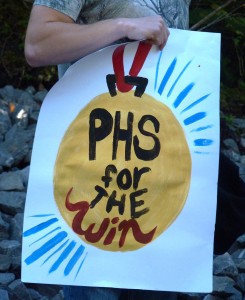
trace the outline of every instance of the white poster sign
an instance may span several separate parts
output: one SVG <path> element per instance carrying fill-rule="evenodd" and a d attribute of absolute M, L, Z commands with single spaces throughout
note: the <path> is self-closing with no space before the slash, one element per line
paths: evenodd
<path fill-rule="evenodd" d="M 155 46 L 137 42 L 109 47 L 83 58 L 70 67 L 63 78 L 51 89 L 44 102 L 40 113 L 34 142 L 24 221 L 22 261 L 22 278 L 24 282 L 108 287 L 187 292 L 210 292 L 212 288 L 212 274 L 213 242 L 216 207 L 219 150 L 219 94 L 220 60 L 220 34 L 204 33 L 172 29 L 168 43 L 162 52 Z"/>

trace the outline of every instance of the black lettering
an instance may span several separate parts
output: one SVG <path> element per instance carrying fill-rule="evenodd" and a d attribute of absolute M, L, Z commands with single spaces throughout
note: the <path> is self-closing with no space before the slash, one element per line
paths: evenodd
<path fill-rule="evenodd" d="M 159 155 L 160 151 L 160 147 L 161 147 L 159 139 L 152 133 L 145 130 L 143 129 L 144 125 L 147 121 L 151 121 L 153 123 L 155 131 L 157 134 L 159 132 L 159 128 L 160 126 L 159 122 L 154 116 L 150 115 L 144 115 L 139 122 L 138 127 L 139 130 L 143 135 L 151 137 L 154 141 L 154 145 L 152 149 L 148 150 L 142 149 L 139 145 L 139 138 L 136 136 L 134 136 L 134 140 L 133 141 L 135 153 L 138 159 L 146 161 L 149 161 L 154 159 Z"/>
<path fill-rule="evenodd" d="M 89 121 L 89 160 L 95 160 L 96 158 L 96 144 L 97 142 L 102 140 L 111 133 L 113 124 L 113 119 L 111 115 L 107 110 L 101 108 L 97 108 L 92 111 L 91 110 Z M 101 122 L 100 128 L 95 126 L 96 120 L 100 120 Z"/>
<path fill-rule="evenodd" d="M 114 133 L 113 140 L 113 153 L 112 158 L 114 161 L 117 157 L 118 142 L 120 141 L 124 141 L 126 142 L 125 149 L 125 160 L 127 161 L 131 159 L 131 153 L 132 137 L 133 121 L 134 117 L 132 113 L 130 112 L 128 113 L 127 124 L 127 129 L 122 129 L 120 128 L 121 114 L 119 111 L 117 111 L 115 117 Z"/>

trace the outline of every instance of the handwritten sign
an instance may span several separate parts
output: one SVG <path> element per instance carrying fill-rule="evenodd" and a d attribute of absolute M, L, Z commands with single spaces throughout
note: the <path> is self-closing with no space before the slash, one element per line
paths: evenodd
<path fill-rule="evenodd" d="M 209 292 L 212 288 L 212 257 L 214 224 L 215 220 L 219 147 L 219 56 L 220 34 L 171 30 L 171 37 L 163 51 L 142 42 L 137 42 L 109 47 L 86 57 L 72 65 L 65 75 L 49 92 L 43 104 L 36 131 L 27 197 L 23 235 L 22 280 L 28 282 L 145 289 L 190 292 Z"/>

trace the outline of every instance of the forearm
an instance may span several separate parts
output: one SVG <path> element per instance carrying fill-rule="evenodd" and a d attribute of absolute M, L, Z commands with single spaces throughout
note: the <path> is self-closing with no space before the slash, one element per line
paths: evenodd
<path fill-rule="evenodd" d="M 104 47 L 116 41 L 125 37 L 134 40 L 147 40 L 152 43 L 158 45 L 161 49 L 166 43 L 169 33 L 161 17 L 157 16 L 131 19 L 126 18 L 112 19 L 102 21 L 87 25 L 76 24 L 67 16 L 47 7 L 38 6 L 33 8 L 29 22 L 25 43 L 25 53 L 27 61 L 31 66 L 37 66 L 52 65 L 74 61 L 86 55 Z"/>
<path fill-rule="evenodd" d="M 56 22 L 49 22 L 44 24 L 40 33 L 36 32 L 33 36 L 27 36 L 25 49 L 28 62 L 34 66 L 51 65 L 73 61 L 112 43 L 117 40 L 124 37 L 121 29 L 120 28 L 120 20 L 109 20 L 105 21 L 102 21 L 98 23 L 90 25 L 80 25 L 72 23 Z"/>

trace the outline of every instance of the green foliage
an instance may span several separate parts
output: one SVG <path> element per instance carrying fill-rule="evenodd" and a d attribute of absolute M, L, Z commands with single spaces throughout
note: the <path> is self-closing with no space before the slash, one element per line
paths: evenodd
<path fill-rule="evenodd" d="M 57 79 L 57 75 L 56 68 L 52 67 L 46 68 L 32 68 L 26 64 L 24 53 L 24 42 L 27 25 L 31 8 L 31 4 L 26 1 L 14 0 L 9 1 L 1 1 L 0 6 L 0 59 L 0 86 L 11 84 L 17 88 L 19 87 L 24 88 L 29 85 L 33 85 L 37 88 L 40 88 L 44 86 L 47 88 L 51 87 Z"/>
<path fill-rule="evenodd" d="M 190 28 L 193 30 L 197 30 L 215 32 L 220 32 L 222 40 L 221 55 L 221 107 L 222 111 L 228 114 L 239 116 L 244 116 L 245 112 L 245 71 L 244 67 L 245 49 L 244 45 L 245 37 L 245 5 L 243 0 L 231 0 L 225 1 L 217 0 L 213 1 L 209 0 L 192 0 L 190 12 Z"/>

